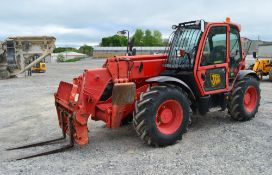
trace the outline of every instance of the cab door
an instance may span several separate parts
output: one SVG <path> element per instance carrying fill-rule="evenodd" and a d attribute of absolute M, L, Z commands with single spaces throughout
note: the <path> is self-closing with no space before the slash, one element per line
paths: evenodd
<path fill-rule="evenodd" d="M 203 41 L 204 41 L 201 52 L 197 69 L 197 77 L 200 90 L 202 95 L 206 95 L 223 92 L 227 91 L 228 87 L 228 71 L 229 52 L 228 54 L 229 48 L 229 36 L 228 32 L 230 26 L 222 24 L 218 25 L 215 24 L 208 27 L 206 35 Z"/>

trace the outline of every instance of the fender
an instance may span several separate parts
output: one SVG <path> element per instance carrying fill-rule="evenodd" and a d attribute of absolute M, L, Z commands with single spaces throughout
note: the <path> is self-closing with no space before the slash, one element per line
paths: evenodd
<path fill-rule="evenodd" d="M 260 80 L 256 73 L 257 72 L 255 72 L 252 70 L 240 70 L 237 76 L 237 80 L 242 80 L 245 76 L 250 75 L 254 77 L 258 80 Z"/>
<path fill-rule="evenodd" d="M 158 77 L 153 77 L 146 80 L 146 82 L 150 83 L 155 82 L 163 83 L 164 82 L 171 82 L 177 84 L 185 90 L 193 99 L 194 100 L 196 101 L 196 98 L 191 88 L 183 81 L 174 77 L 168 76 L 156 76 Z"/>

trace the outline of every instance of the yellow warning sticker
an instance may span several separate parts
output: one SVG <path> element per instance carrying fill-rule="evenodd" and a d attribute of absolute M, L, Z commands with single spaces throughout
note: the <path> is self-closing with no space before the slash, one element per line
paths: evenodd
<path fill-rule="evenodd" d="M 221 78 L 220 74 L 210 74 L 210 76 L 211 86 L 214 87 L 218 86 L 221 82 Z"/>

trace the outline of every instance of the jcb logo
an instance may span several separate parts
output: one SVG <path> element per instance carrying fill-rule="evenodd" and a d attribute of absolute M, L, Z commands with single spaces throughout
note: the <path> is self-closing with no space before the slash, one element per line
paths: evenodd
<path fill-rule="evenodd" d="M 210 74 L 210 76 L 211 86 L 214 87 L 218 86 L 221 82 L 221 78 L 220 74 Z"/>

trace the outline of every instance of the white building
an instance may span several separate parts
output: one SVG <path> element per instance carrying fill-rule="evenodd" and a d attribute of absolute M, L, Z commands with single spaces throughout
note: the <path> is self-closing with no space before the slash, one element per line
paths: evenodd
<path fill-rule="evenodd" d="M 258 56 L 258 57 L 263 58 L 272 58 L 272 43 L 267 43 L 269 44 L 263 44 L 259 45 Z"/>
<path fill-rule="evenodd" d="M 80 53 L 74 52 L 63 52 L 59 53 L 52 53 L 50 57 L 49 55 L 46 59 L 46 62 L 49 63 L 53 62 L 57 62 L 57 59 L 59 55 L 63 55 L 65 60 L 68 60 L 76 58 L 87 58 L 88 56 L 88 55 Z"/>

